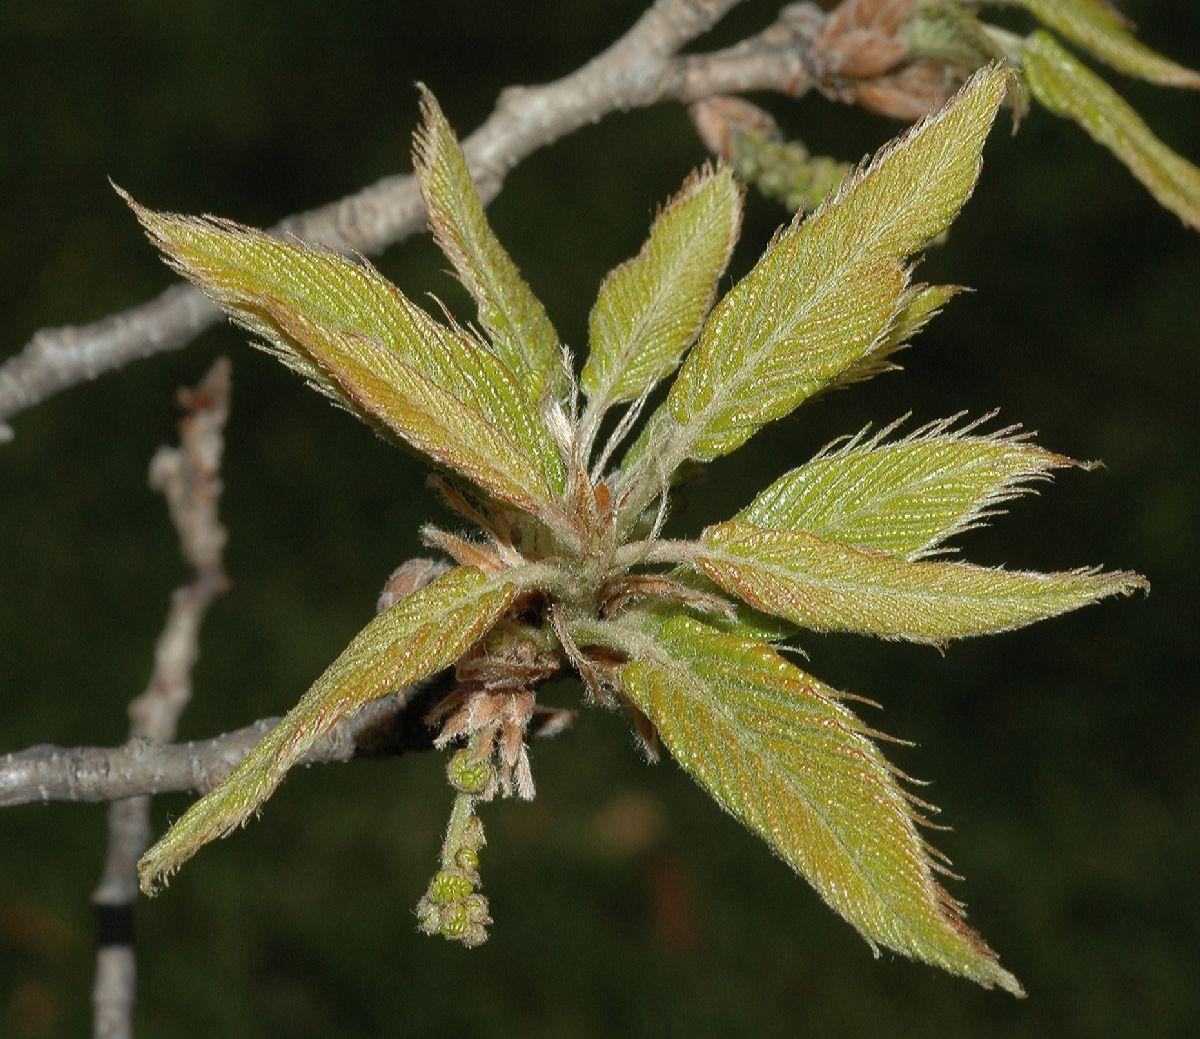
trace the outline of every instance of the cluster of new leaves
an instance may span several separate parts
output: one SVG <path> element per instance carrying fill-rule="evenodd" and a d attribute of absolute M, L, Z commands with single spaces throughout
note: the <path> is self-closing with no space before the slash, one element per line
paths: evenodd
<path fill-rule="evenodd" d="M 947 538 L 983 521 L 995 506 L 1069 461 L 1015 434 L 944 419 L 903 437 L 860 435 L 785 474 L 733 518 L 682 542 L 659 536 L 676 472 L 725 455 L 820 391 L 877 372 L 949 295 L 948 289 L 914 284 L 909 258 L 948 226 L 974 189 L 983 145 L 1010 75 L 995 64 L 977 73 L 947 106 L 861 166 L 810 216 L 781 229 L 757 264 L 714 306 L 715 294 L 740 226 L 741 190 L 726 166 L 695 172 L 658 215 L 643 248 L 604 280 L 588 326 L 589 350 L 578 381 L 549 319 L 492 233 L 449 125 L 427 94 L 415 158 L 433 233 L 477 305 L 479 330 L 436 321 L 366 264 L 220 220 L 134 211 L 166 259 L 317 388 L 386 437 L 435 461 L 446 502 L 479 528 L 473 539 L 426 527 L 425 540 L 457 564 L 374 619 L 225 783 L 194 805 L 139 864 L 148 891 L 207 842 L 246 821 L 311 745 L 343 715 L 433 673 L 451 669 L 447 695 L 428 715 L 444 745 L 457 745 L 449 771 L 458 794 L 438 874 L 418 909 L 421 928 L 476 944 L 489 922 L 476 868 L 483 837 L 473 805 L 499 792 L 533 796 L 526 741 L 540 682 L 573 669 L 595 701 L 627 709 L 649 750 L 658 738 L 723 807 L 759 834 L 875 947 L 882 946 L 1014 993 L 1022 991 L 936 879 L 946 866 L 920 832 L 926 806 L 913 796 L 839 693 L 807 674 L 770 644 L 790 630 L 850 631 L 933 644 L 1017 627 L 1146 585 L 1137 574 L 1086 569 L 1046 575 L 928 559 Z M 654 387 L 678 368 L 667 396 L 614 467 Z"/>

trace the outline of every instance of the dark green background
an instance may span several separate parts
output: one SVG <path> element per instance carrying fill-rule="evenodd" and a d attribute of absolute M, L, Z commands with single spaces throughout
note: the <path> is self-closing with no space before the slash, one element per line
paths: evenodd
<path fill-rule="evenodd" d="M 1023 1003 L 888 955 L 880 960 L 759 842 L 718 810 L 674 765 L 644 766 L 620 717 L 587 711 L 572 734 L 534 748 L 538 801 L 489 806 L 484 878 L 497 922 L 490 943 L 474 953 L 417 935 L 411 912 L 433 866 L 450 799 L 435 756 L 312 770 L 292 777 L 257 824 L 199 855 L 161 899 L 139 906 L 139 1034 L 158 1037 L 759 1035 L 1184 1036 L 1200 1017 L 1197 887 L 1200 720 L 1194 699 L 1200 243 L 1074 127 L 1036 111 L 1015 138 L 997 129 L 976 196 L 922 276 L 973 285 L 904 357 L 906 370 L 804 409 L 713 470 L 677 529 L 725 517 L 761 484 L 837 435 L 913 411 L 915 422 L 1000 407 L 1054 449 L 1107 463 L 1104 470 L 1066 473 L 989 530 L 962 539 L 972 560 L 1046 569 L 1100 563 L 1146 572 L 1155 591 L 1003 637 L 952 646 L 948 653 L 838 636 L 806 639 L 815 674 L 887 704 L 871 722 L 920 745 L 892 751 L 901 768 L 937 780 L 930 793 L 957 829 L 938 838 L 968 879 L 952 888 L 1031 994 Z M 105 181 L 110 175 L 150 205 L 266 223 L 406 167 L 417 78 L 431 85 L 458 128 L 476 127 L 504 84 L 554 79 L 613 40 L 641 10 L 639 2 L 507 4 L 143 2 L 39 4 L 0 0 L 0 272 L 5 354 L 43 325 L 84 322 L 157 293 L 170 279 Z M 223 505 L 233 589 L 209 617 L 183 737 L 204 737 L 287 707 L 366 618 L 388 569 L 416 550 L 415 526 L 439 513 L 420 471 L 224 327 L 180 353 L 141 363 L 59 396 L 15 421 L 16 442 L 0 448 L 0 747 L 121 742 L 127 701 L 142 689 L 169 592 L 184 574 L 162 504 L 144 482 L 153 447 L 173 436 L 173 392 L 227 352 L 236 372 Z M 607 269 L 637 249 L 654 208 L 703 156 L 681 109 L 673 105 L 611 117 L 532 157 L 511 174 L 492 219 L 569 342 L 580 347 L 596 286 Z M 88 1030 L 93 925 L 88 901 L 104 852 L 103 808 L 57 805 L 7 810 L 0 819 L 0 1036 L 76 1036 Z M 852 159 L 883 142 L 894 127 L 815 97 L 771 108 L 813 147 Z M 1189 157 L 1200 160 L 1200 98 L 1121 83 L 1154 126 Z M 1149 41 L 1192 65 L 1200 63 L 1200 14 L 1193 4 L 1129 2 Z M 379 263 L 407 292 L 463 301 L 426 238 L 393 247 Z M 735 273 L 746 269 L 784 213 L 753 195 Z M 752 2 L 731 16 L 722 40 L 767 23 L 774 5 Z M 157 828 L 188 803 L 176 795 L 155 801 Z"/>

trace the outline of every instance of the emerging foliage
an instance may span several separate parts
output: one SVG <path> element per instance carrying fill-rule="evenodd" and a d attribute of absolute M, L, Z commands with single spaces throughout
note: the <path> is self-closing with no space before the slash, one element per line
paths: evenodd
<path fill-rule="evenodd" d="M 589 321 L 589 353 L 581 375 L 581 387 L 588 398 L 590 412 L 598 416 L 615 404 L 638 399 L 670 372 L 693 341 L 713 301 L 717 281 L 724 270 L 737 237 L 741 216 L 741 196 L 729 169 L 704 170 L 689 179 L 658 216 L 639 255 L 614 269 L 603 282 Z"/>
<path fill-rule="evenodd" d="M 1020 77 L 1022 99 L 1026 88 L 1033 99 L 1051 112 L 1071 119 L 1122 162 L 1161 204 L 1193 228 L 1200 228 L 1200 169 L 1161 142 L 1116 91 L 1064 48 L 1053 34 L 1040 29 L 1023 38 L 984 22 L 974 8 L 952 0 L 920 0 L 901 32 L 917 53 L 971 68 L 1001 56 L 1012 62 Z M 1132 25 L 1106 0 L 983 0 L 983 6 L 1022 7 L 1045 27 L 1118 72 L 1164 86 L 1200 90 L 1200 73 L 1158 54 L 1135 38 Z"/>
<path fill-rule="evenodd" d="M 886 441 L 898 422 L 870 437 L 865 430 L 840 445 L 831 445 L 805 464 L 785 474 L 758 495 L 736 518 L 757 527 L 799 531 L 910 561 L 935 553 L 946 539 L 982 524 L 999 504 L 1027 490 L 1028 482 L 1046 477 L 1053 469 L 1079 464 L 1040 448 L 1011 429 L 986 435 L 976 432 L 979 422 L 954 431 L 954 418 L 931 423 L 898 440 Z"/>
<path fill-rule="evenodd" d="M 1133 25 L 1107 0 L 842 0 L 825 20 L 809 56 L 817 88 L 827 95 L 896 118 L 913 119 L 939 106 L 968 73 L 1000 59 L 1015 70 L 1008 97 L 1016 129 L 1034 102 L 1079 124 L 1093 139 L 1114 153 L 1162 205 L 1200 229 L 1200 170 L 1160 141 L 1116 91 L 1064 48 L 1060 39 L 1119 73 L 1166 87 L 1200 90 L 1200 73 L 1156 52 L 1136 38 Z M 728 155 L 765 194 L 779 196 L 782 187 L 794 209 L 805 201 L 804 149 L 781 141 L 771 116 L 738 99 L 717 99 L 698 106 L 694 117 L 708 146 L 718 154 Z M 988 21 L 988 8 L 1020 8 L 1042 27 L 1025 37 Z"/>
<path fill-rule="evenodd" d="M 414 167 L 426 206 L 431 232 L 478 306 L 480 321 L 499 357 L 523 381 L 536 401 L 544 390 L 560 398 L 566 391 L 566 373 L 561 364 L 559 339 L 540 301 L 531 291 L 486 220 L 484 209 L 455 136 L 432 94 L 422 87 L 421 98 L 425 122 L 414 141 Z"/>
<path fill-rule="evenodd" d="M 980 982 L 1022 994 L 1018 981 L 998 964 L 995 954 L 963 923 L 960 908 L 934 877 L 946 867 L 921 836 L 917 825 L 921 803 L 902 790 L 894 772 L 871 741 L 872 733 L 839 701 L 841 696 L 764 645 L 721 633 L 697 621 L 676 617 L 661 630 L 653 655 L 628 665 L 621 676 L 624 690 L 655 725 L 674 757 L 723 807 L 760 835 L 874 946 L 883 945 Z"/>
<path fill-rule="evenodd" d="M 996 71 L 975 81 L 972 89 L 879 154 L 806 219 L 798 218 L 777 238 L 756 265 L 713 310 L 670 391 L 667 400 L 625 462 L 634 467 L 652 438 L 663 441 L 656 455 L 659 467 L 668 472 L 687 458 L 706 462 L 736 449 L 766 423 L 784 417 L 809 396 L 829 386 L 883 344 L 914 297 L 906 259 L 947 228 L 969 196 L 977 178 L 983 140 L 1005 92 L 1005 76 Z"/>
<path fill-rule="evenodd" d="M 1140 42 L 1131 31 L 1132 25 L 1106 0 L 1001 0 L 1027 9 L 1041 22 L 1120 72 L 1161 85 L 1195 89 L 1200 88 L 1200 74 L 1158 54 Z"/>
<path fill-rule="evenodd" d="M 730 520 L 705 530 L 697 548 L 682 552 L 712 580 L 756 609 L 780 616 L 815 631 L 850 631 L 940 645 L 951 639 L 1009 630 L 1083 606 L 1108 595 L 1131 592 L 1142 583 L 1138 575 L 1081 570 L 1047 575 L 945 562 L 910 562 L 819 538 L 803 530 L 778 530 Z"/>
<path fill-rule="evenodd" d="M 503 500 L 528 509 L 547 511 L 566 479 L 561 459 L 534 402 L 501 359 L 467 333 L 435 321 L 371 267 L 297 242 L 283 242 L 260 231 L 213 218 L 192 218 L 153 213 L 128 200 L 152 239 L 180 274 L 195 281 L 240 324 L 265 341 L 266 348 L 328 396 L 378 430 L 468 474 L 479 485 Z"/>
<path fill-rule="evenodd" d="M 1101 79 L 1074 58 L 1046 32 L 1035 32 L 1023 43 L 1022 52 L 1024 70 L 1034 96 L 1048 109 L 1075 121 L 1095 140 L 1114 154 L 1152 194 L 1164 208 L 1171 210 L 1190 226 L 1200 229 L 1200 169 L 1161 142 L 1131 107 Z"/>
<path fill-rule="evenodd" d="M 271 732 L 261 741 L 225 782 L 195 804 L 138 863 L 142 889 L 149 892 L 160 878 L 165 880 L 202 845 L 225 835 L 246 821 L 273 792 L 290 768 L 343 717 L 368 703 L 450 666 L 499 620 L 512 600 L 516 586 L 513 582 L 491 579 L 475 568 L 457 568 L 400 601 L 365 627 Z"/>
<path fill-rule="evenodd" d="M 590 320 L 590 350 L 577 387 L 543 311 L 492 234 L 463 158 L 436 103 L 426 93 L 415 158 L 435 236 L 476 301 L 487 342 L 428 315 L 366 265 L 217 219 L 162 215 L 129 203 L 170 264 L 204 290 L 287 364 L 383 435 L 425 454 L 443 471 L 434 481 L 449 507 L 480 530 L 476 540 L 427 526 L 424 540 L 459 564 L 429 585 L 408 591 L 365 629 L 225 783 L 194 805 L 140 863 L 147 890 L 208 842 L 244 822 L 340 716 L 440 671 L 448 681 L 426 718 L 440 747 L 455 747 L 447 768 L 455 800 L 437 871 L 417 909 L 419 928 L 475 946 L 491 922 L 478 871 L 484 833 L 476 808 L 497 794 L 534 796 L 527 740 L 546 711 L 536 700 L 540 684 L 573 670 L 594 702 L 627 708 L 648 751 L 661 739 L 686 770 L 804 877 L 868 942 L 1018 995 L 1022 992 L 935 877 L 945 864 L 920 833 L 927 812 L 836 692 L 798 669 L 768 644 L 799 627 L 934 642 L 1013 628 L 1147 585 L 1137 574 L 1089 569 L 1040 574 L 926 559 L 1068 460 L 1019 435 L 941 419 L 899 439 L 861 433 L 785 474 L 734 517 L 685 542 L 660 538 L 673 480 L 689 465 L 723 456 L 821 390 L 874 375 L 956 291 L 910 283 L 910 257 L 949 225 L 974 188 L 983 145 L 1011 74 L 994 64 L 977 73 L 946 107 L 865 163 L 811 214 L 779 232 L 757 265 L 709 312 L 740 222 L 740 189 L 726 166 L 696 172 L 658 215 L 644 248 L 605 279 Z M 653 388 L 683 360 L 668 394 L 618 468 L 607 468 Z M 596 437 L 613 406 L 628 405 L 603 444 Z"/>

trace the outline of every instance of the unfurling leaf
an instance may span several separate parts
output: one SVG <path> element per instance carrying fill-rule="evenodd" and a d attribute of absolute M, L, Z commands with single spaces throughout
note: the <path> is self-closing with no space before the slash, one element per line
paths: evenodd
<path fill-rule="evenodd" d="M 1133 573 L 1083 570 L 1046 574 L 1002 570 L 955 562 L 907 561 L 826 540 L 802 531 L 762 529 L 743 522 L 730 521 L 706 529 L 697 545 L 694 564 L 721 588 L 737 596 L 756 609 L 785 618 L 802 627 L 819 631 L 847 631 L 938 645 L 957 638 L 1009 630 L 1085 606 L 1107 596 L 1149 587 L 1143 578 Z"/>
<path fill-rule="evenodd" d="M 173 267 L 216 301 L 234 320 L 265 340 L 272 352 L 333 399 L 375 427 L 461 471 L 501 499 L 543 512 L 566 483 L 560 454 L 532 400 L 502 361 L 463 331 L 439 324 L 369 265 L 354 263 L 331 251 L 296 242 L 283 242 L 265 233 L 227 221 L 156 213 L 125 197 L 150 236 Z M 466 436 L 442 436 L 441 428 L 468 427 Z"/>
<path fill-rule="evenodd" d="M 757 527 L 800 531 L 855 547 L 913 560 L 934 552 L 947 538 L 981 525 L 999 504 L 1026 491 L 1028 482 L 1045 477 L 1054 469 L 1079 463 L 1040 448 L 1009 430 L 991 434 L 972 434 L 977 422 L 955 432 L 952 418 L 932 423 L 896 441 L 885 441 L 895 424 L 868 438 L 865 430 L 842 445 L 830 446 L 807 463 L 787 473 L 761 493 L 735 519 Z"/>
<path fill-rule="evenodd" d="M 991 61 L 1005 59 L 1003 49 L 980 22 L 976 12 L 956 0 L 924 0 L 919 2 L 898 29 L 897 36 L 908 45 L 910 55 L 921 58 L 935 59 L 967 69 L 977 68 Z"/>
<path fill-rule="evenodd" d="M 589 353 L 580 382 L 589 399 L 589 411 L 598 414 L 615 404 L 636 399 L 675 368 L 681 355 L 691 345 L 709 308 L 739 231 L 741 216 L 741 193 L 728 168 L 706 169 L 692 175 L 658 215 L 639 254 L 612 270 L 603 283 L 589 319 Z"/>
<path fill-rule="evenodd" d="M 1130 31 L 1128 21 L 1105 0 L 1002 0 L 1005 4 L 1025 7 L 1040 21 L 1117 70 L 1154 83 L 1173 87 L 1200 88 L 1200 73 L 1180 65 L 1160 55 L 1140 42 Z"/>
<path fill-rule="evenodd" d="M 910 68 L 932 66 L 927 74 L 931 77 L 939 65 L 946 73 L 953 69 L 972 70 L 993 61 L 1008 61 L 1008 56 L 1003 47 L 980 21 L 977 8 L 966 6 L 958 0 L 921 0 L 899 28 L 897 35 L 909 46 Z M 1019 76 L 1011 81 L 1008 102 L 1013 110 L 1014 124 L 1018 124 L 1028 112 L 1028 93 Z"/>
<path fill-rule="evenodd" d="M 620 675 L 623 692 L 653 723 L 674 757 L 724 808 L 758 834 L 870 943 L 930 963 L 989 987 L 996 985 L 1016 995 L 1024 994 L 1018 981 L 998 964 L 997 957 L 965 923 L 959 905 L 933 875 L 945 871 L 918 831 L 913 803 L 857 718 L 838 701 L 838 694 L 763 645 L 722 634 L 697 621 L 677 617 L 661 629 L 656 656 L 628 664 Z"/>
<path fill-rule="evenodd" d="M 342 718 L 370 702 L 450 666 L 495 625 L 513 598 L 516 584 L 487 576 L 475 568 L 456 568 L 376 617 L 354 639 L 275 728 L 268 733 L 223 783 L 193 805 L 143 857 L 137 866 L 142 890 L 152 892 L 158 880 L 165 880 L 204 845 L 243 824 L 275 790 L 289 770 Z"/>
<path fill-rule="evenodd" d="M 971 193 L 979 169 L 982 146 L 1005 91 L 1007 73 L 996 65 L 980 71 L 943 110 L 914 128 L 849 179 L 807 219 L 796 221 L 780 234 L 754 268 L 714 309 L 675 380 L 664 407 L 671 419 L 654 419 L 630 452 L 630 461 L 643 462 L 653 435 L 655 462 L 669 470 L 685 458 L 707 461 L 736 449 L 765 423 L 784 416 L 881 345 L 913 298 L 905 259 L 946 228 Z"/>
<path fill-rule="evenodd" d="M 946 303 L 964 290 L 958 285 L 922 285 L 914 287 L 907 304 L 897 317 L 884 340 L 862 360 L 844 370 L 826 389 L 833 390 L 867 380 L 888 371 L 897 370 L 901 367 L 892 360 L 893 356 L 909 346 L 911 341 L 938 314 Z"/>
<path fill-rule="evenodd" d="M 478 307 L 480 321 L 500 357 L 538 400 L 544 389 L 558 399 L 567 393 L 567 379 L 557 335 L 542 304 L 522 278 L 514 262 L 494 234 L 456 138 L 432 93 L 421 87 L 421 99 L 425 125 L 416 134 L 414 144 L 414 170 L 424 198 L 431 232 Z"/>
<path fill-rule="evenodd" d="M 1035 32 L 1022 45 L 1022 57 L 1025 74 L 1034 97 L 1051 112 L 1073 119 L 1096 141 L 1114 154 L 1163 206 L 1176 214 L 1191 227 L 1200 229 L 1200 168 L 1174 152 L 1156 137 L 1132 108 L 1100 78 L 1075 59 L 1046 32 Z"/>

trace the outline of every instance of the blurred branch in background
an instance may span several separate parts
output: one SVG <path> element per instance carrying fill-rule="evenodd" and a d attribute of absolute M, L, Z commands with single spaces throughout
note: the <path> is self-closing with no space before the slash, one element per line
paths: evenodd
<path fill-rule="evenodd" d="M 164 495 L 186 559 L 192 570 L 191 580 L 173 592 L 166 622 L 155 649 L 154 666 L 148 686 L 129 706 L 131 740 L 142 741 L 149 751 L 174 737 L 179 717 L 191 698 L 191 672 L 198 655 L 199 631 L 209 605 L 229 587 L 221 559 L 227 535 L 217 516 L 222 487 L 220 469 L 224 443 L 223 432 L 229 410 L 230 364 L 221 357 L 194 390 L 180 390 L 179 402 L 185 413 L 179 423 L 180 447 L 160 447 L 150 463 L 150 485 Z M 93 896 L 98 925 L 96 972 L 93 991 L 94 1033 L 97 1039 L 125 1039 L 132 1035 L 132 1009 L 137 985 L 133 940 L 134 903 L 138 895 L 136 862 L 149 843 L 149 797 L 140 796 L 115 801 L 109 809 L 109 839 L 103 874 Z"/>

